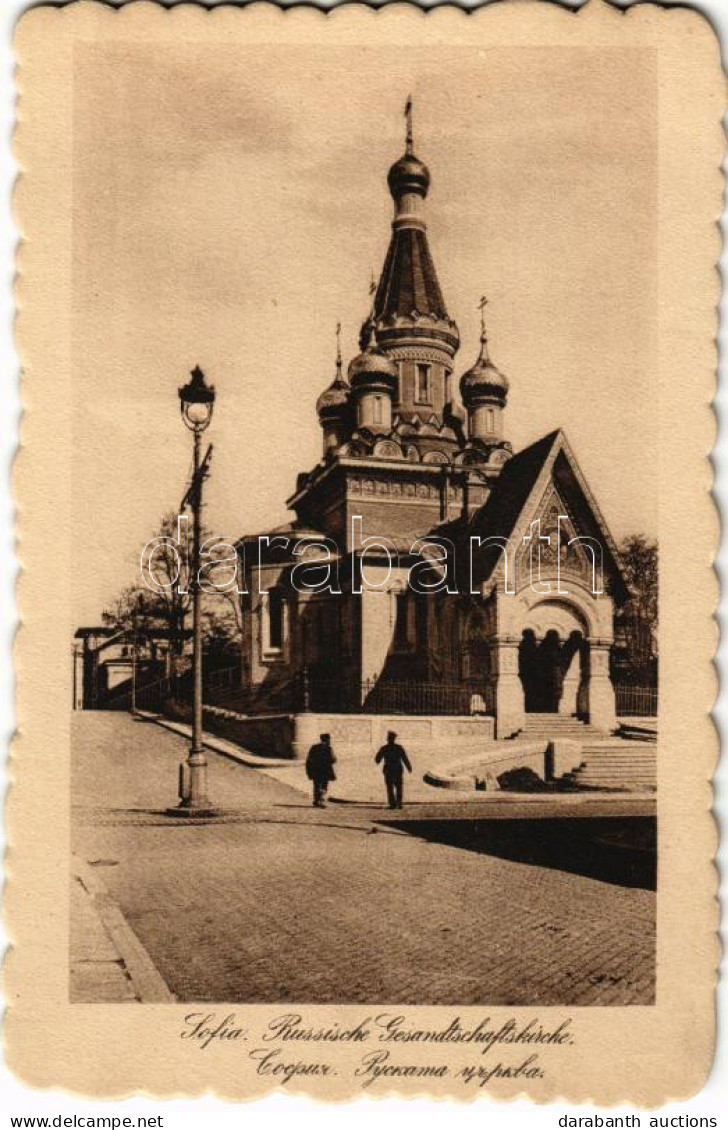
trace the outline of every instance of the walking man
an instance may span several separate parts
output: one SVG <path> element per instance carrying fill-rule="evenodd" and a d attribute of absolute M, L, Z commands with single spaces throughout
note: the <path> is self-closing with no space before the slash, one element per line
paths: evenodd
<path fill-rule="evenodd" d="M 306 773 L 313 785 L 313 807 L 326 807 L 326 795 L 329 783 L 335 779 L 335 773 L 333 767 L 336 760 L 331 744 L 329 733 L 320 734 L 320 741 L 310 748 L 306 761 Z"/>
<path fill-rule="evenodd" d="M 390 809 L 403 808 L 403 770 L 404 766 L 411 773 L 412 767 L 404 748 L 396 742 L 396 733 L 389 731 L 387 737 L 387 743 L 380 748 L 374 760 L 378 764 L 383 761 L 383 771 L 387 794 L 388 802 Z"/>

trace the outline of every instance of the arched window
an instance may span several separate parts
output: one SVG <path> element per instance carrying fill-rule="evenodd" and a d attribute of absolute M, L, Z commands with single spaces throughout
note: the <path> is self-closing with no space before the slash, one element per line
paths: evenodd
<path fill-rule="evenodd" d="M 374 398 L 373 413 L 373 422 L 376 424 L 381 424 L 382 420 L 382 399 L 379 395 Z"/>
<path fill-rule="evenodd" d="M 487 433 L 491 434 L 494 432 L 494 428 L 495 416 L 494 409 L 488 408 L 486 411 L 486 429 Z"/>
<path fill-rule="evenodd" d="M 427 404 L 431 403 L 431 370 L 429 364 L 417 364 L 416 377 L 416 402 Z"/>
<path fill-rule="evenodd" d="M 264 656 L 274 658 L 280 656 L 284 648 L 287 626 L 287 609 L 285 595 L 281 589 L 274 588 L 264 597 L 263 614 L 264 612 L 262 640 Z"/>

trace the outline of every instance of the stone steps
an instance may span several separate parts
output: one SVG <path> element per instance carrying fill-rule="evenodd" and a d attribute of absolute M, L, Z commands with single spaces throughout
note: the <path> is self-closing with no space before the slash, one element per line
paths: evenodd
<path fill-rule="evenodd" d="M 621 742 L 618 746 L 595 747 L 585 746 L 582 752 L 582 762 L 578 769 L 567 775 L 565 779 L 573 784 L 596 788 L 632 791 L 655 791 L 657 783 L 656 747 L 648 748 L 638 746 L 625 750 Z"/>
<path fill-rule="evenodd" d="M 576 717 L 554 714 L 546 714 L 539 713 L 527 715 L 520 734 L 525 737 L 549 738 L 554 737 L 572 737 L 582 739 L 589 736 L 597 736 L 600 732 L 589 724 Z"/>
<path fill-rule="evenodd" d="M 628 775 L 634 777 L 656 777 L 656 769 L 646 766 L 645 767 L 622 765 L 613 766 L 601 765 L 594 766 L 582 765 L 578 771 L 584 777 L 605 776 L 616 777 Z"/>
<path fill-rule="evenodd" d="M 578 724 L 574 726 L 548 725 L 535 727 L 531 726 L 524 727 L 519 733 L 520 737 L 531 739 L 544 738 L 548 739 L 558 738 L 582 740 L 601 736 L 599 731 L 584 724 Z"/>
<path fill-rule="evenodd" d="M 599 759 L 583 758 L 582 765 L 593 770 L 616 769 L 631 769 L 641 770 L 654 769 L 653 764 L 649 760 L 639 759 Z"/>

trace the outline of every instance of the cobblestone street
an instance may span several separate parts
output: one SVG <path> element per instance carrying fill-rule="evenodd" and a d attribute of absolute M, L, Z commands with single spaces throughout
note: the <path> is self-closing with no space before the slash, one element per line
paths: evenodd
<path fill-rule="evenodd" d="M 574 821 L 573 844 L 563 821 L 509 821 L 508 835 L 497 836 L 493 822 L 474 821 L 457 829 L 439 819 L 372 811 L 344 805 L 314 811 L 300 793 L 258 771 L 210 754 L 210 793 L 217 804 L 234 811 L 227 821 L 192 827 L 162 814 L 176 799 L 177 765 L 187 752 L 183 738 L 123 714 L 78 713 L 74 715 L 73 851 L 98 875 L 169 988 L 180 1000 L 488 1004 L 648 1004 L 653 1000 L 655 896 L 644 861 L 650 851 L 622 821 Z M 556 843 L 551 828 L 564 825 Z M 638 861 L 631 869 L 619 861 Z"/>

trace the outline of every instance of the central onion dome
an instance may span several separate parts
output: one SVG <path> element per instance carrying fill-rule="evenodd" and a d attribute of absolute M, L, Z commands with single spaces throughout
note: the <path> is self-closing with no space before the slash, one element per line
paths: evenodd
<path fill-rule="evenodd" d="M 413 193 L 425 198 L 430 185 L 430 174 L 426 165 L 422 162 L 411 152 L 407 152 L 391 166 L 387 179 L 391 195 L 396 203 L 403 195 Z"/>
<path fill-rule="evenodd" d="M 434 365 L 433 378 L 436 384 L 444 383 L 446 373 L 452 371 L 452 361 L 459 345 L 457 326 L 448 314 L 428 243 L 425 214 L 425 201 L 430 185 L 430 174 L 426 165 L 415 155 L 412 122 L 412 100 L 408 98 L 405 110 L 406 124 L 405 152 L 389 169 L 388 186 L 395 203 L 391 239 L 374 298 L 372 314 L 380 344 L 395 361 L 405 364 L 400 389 L 406 411 L 413 410 L 413 367 L 416 362 Z M 439 392 L 435 400 L 439 401 L 443 398 Z"/>
<path fill-rule="evenodd" d="M 367 341 L 363 351 L 352 360 L 348 369 L 349 380 L 352 390 L 366 389 L 383 386 L 386 391 L 396 392 L 398 378 L 398 370 L 396 364 L 377 346 L 376 333 L 371 320 L 366 327 Z"/>

